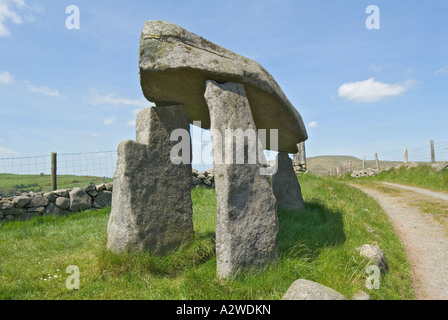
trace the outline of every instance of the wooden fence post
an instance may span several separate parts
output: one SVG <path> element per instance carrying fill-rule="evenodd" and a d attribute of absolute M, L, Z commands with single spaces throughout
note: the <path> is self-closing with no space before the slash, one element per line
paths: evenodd
<path fill-rule="evenodd" d="M 375 158 L 377 170 L 380 170 L 380 166 L 378 158 L 378 154 L 376 152 L 375 154 Z"/>
<path fill-rule="evenodd" d="M 431 151 L 431 161 L 434 165 L 436 163 L 435 154 L 435 149 L 434 144 L 435 144 L 433 140 L 430 141 Z"/>
<path fill-rule="evenodd" d="M 52 191 L 58 190 L 57 189 L 57 154 L 56 152 L 52 152 L 51 155 L 51 177 Z"/>

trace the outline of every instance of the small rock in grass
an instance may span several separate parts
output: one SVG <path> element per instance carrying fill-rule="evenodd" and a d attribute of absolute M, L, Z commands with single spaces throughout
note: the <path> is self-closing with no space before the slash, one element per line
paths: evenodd
<path fill-rule="evenodd" d="M 387 270 L 387 265 L 383 251 L 377 245 L 373 246 L 373 245 L 366 244 L 354 250 L 357 252 L 363 257 L 364 257 L 370 260 L 374 265 L 378 266 L 382 273 L 385 273 Z"/>
<path fill-rule="evenodd" d="M 347 300 L 343 295 L 332 289 L 315 282 L 307 280 L 301 279 L 294 282 L 283 297 L 282 300 Z"/>
<path fill-rule="evenodd" d="M 352 299 L 355 300 L 361 301 L 364 300 L 371 300 L 370 295 L 369 295 L 365 292 L 363 291 L 361 291 L 359 292 L 354 295 L 353 295 Z"/>

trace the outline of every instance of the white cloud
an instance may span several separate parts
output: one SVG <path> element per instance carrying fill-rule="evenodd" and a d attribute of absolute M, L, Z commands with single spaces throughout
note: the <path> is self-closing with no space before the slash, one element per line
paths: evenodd
<path fill-rule="evenodd" d="M 92 94 L 89 102 L 93 105 L 107 104 L 112 105 L 116 107 L 123 106 L 137 106 L 143 108 L 147 107 L 151 104 L 145 99 L 138 99 L 140 100 L 135 99 L 121 98 L 116 96 L 116 94 L 99 94 L 97 90 L 92 90 Z"/>
<path fill-rule="evenodd" d="M 47 86 L 36 86 L 29 82 L 30 81 L 25 81 L 25 82 L 27 85 L 29 91 L 35 93 L 37 93 L 53 97 L 64 97 L 58 92 L 60 91 L 51 88 Z"/>
<path fill-rule="evenodd" d="M 20 25 L 25 21 L 30 22 L 34 21 L 34 17 L 30 14 L 26 14 L 23 18 L 15 11 L 29 8 L 28 7 L 24 0 L 0 0 L 0 37 L 7 37 L 11 35 L 10 31 L 6 25 L 8 21 L 12 22 L 13 24 Z"/>
<path fill-rule="evenodd" d="M 126 125 L 127 126 L 135 126 L 136 125 L 136 121 L 135 120 L 131 120 L 127 122 Z"/>
<path fill-rule="evenodd" d="M 115 121 L 116 120 L 115 117 L 111 117 L 104 119 L 104 120 L 103 124 L 106 125 L 112 125 Z"/>
<path fill-rule="evenodd" d="M 308 126 L 310 128 L 314 128 L 318 126 L 318 123 L 315 121 L 313 121 L 309 123 Z"/>
<path fill-rule="evenodd" d="M 352 101 L 356 102 L 365 103 L 370 103 L 375 102 L 388 97 L 397 96 L 402 94 L 416 84 L 416 81 L 410 80 L 400 84 L 390 84 L 384 83 L 377 81 L 373 78 L 363 81 L 348 83 L 343 84 L 338 90 L 339 97 L 345 98 Z"/>
<path fill-rule="evenodd" d="M 5 71 L 1 72 L 0 73 L 0 84 L 1 84 L 5 85 L 10 84 L 14 82 L 14 78 L 9 72 Z"/>
<path fill-rule="evenodd" d="M 13 150 L 2 147 L 0 147 L 0 155 L 4 154 L 5 155 L 16 155 L 19 153 Z"/>
<path fill-rule="evenodd" d="M 437 70 L 433 73 L 436 75 L 438 75 L 445 72 L 445 68 L 442 68 Z"/>

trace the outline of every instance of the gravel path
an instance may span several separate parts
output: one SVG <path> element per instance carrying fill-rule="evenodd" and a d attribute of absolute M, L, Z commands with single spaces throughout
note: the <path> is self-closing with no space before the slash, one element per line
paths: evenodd
<path fill-rule="evenodd" d="M 411 269 L 415 291 L 416 300 L 448 300 L 448 238 L 446 229 L 440 223 L 435 220 L 431 214 L 422 212 L 414 206 L 407 205 L 406 194 L 395 196 L 391 196 L 377 190 L 363 186 L 357 185 L 353 185 L 361 190 L 376 200 L 388 215 L 398 236 L 403 244 L 411 265 Z M 439 198 L 434 192 L 428 190 L 397 185 L 392 185 L 398 188 L 410 190 Z"/>
<path fill-rule="evenodd" d="M 425 189 L 397 184 L 385 182 L 382 182 L 382 184 L 397 188 L 408 190 L 426 195 L 439 199 L 443 200 L 448 201 L 448 194 L 446 193 L 437 192 Z"/>

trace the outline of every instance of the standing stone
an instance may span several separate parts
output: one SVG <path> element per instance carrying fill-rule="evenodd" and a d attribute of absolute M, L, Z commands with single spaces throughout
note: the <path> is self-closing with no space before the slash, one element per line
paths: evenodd
<path fill-rule="evenodd" d="M 131 251 L 144 251 L 160 255 L 191 242 L 194 236 L 192 216 L 191 183 L 191 164 L 182 164 L 176 165 L 171 161 L 170 152 L 179 143 L 170 141 L 170 136 L 174 130 L 183 129 L 185 133 L 189 133 L 189 117 L 184 108 L 178 105 L 156 108 L 152 107 L 143 110 L 138 114 L 136 127 L 137 141 L 123 141 L 118 148 L 118 160 L 114 180 L 112 200 L 112 208 L 108 228 L 108 249 L 116 253 Z M 190 141 L 188 141 L 188 150 L 190 150 Z"/>
<path fill-rule="evenodd" d="M 302 142 L 298 144 L 298 150 L 299 150 L 297 154 L 299 164 L 303 166 L 306 166 L 306 157 L 305 142 Z"/>
<path fill-rule="evenodd" d="M 273 175 L 272 182 L 272 186 L 277 202 L 277 206 L 279 209 L 290 210 L 305 210 L 305 204 L 302 196 L 300 184 L 299 183 L 293 167 L 292 161 L 287 153 L 279 153 L 277 156 L 277 172 Z"/>
<path fill-rule="evenodd" d="M 92 207 L 92 200 L 90 196 L 82 189 L 78 187 L 74 187 L 72 191 L 69 192 L 70 204 L 70 211 L 74 212 L 79 211 L 81 211 L 89 209 Z"/>
<path fill-rule="evenodd" d="M 278 223 L 275 198 L 267 176 L 260 176 L 261 167 L 257 153 L 258 136 L 248 100 L 243 85 L 234 83 L 218 84 L 213 81 L 207 81 L 205 97 L 210 111 L 213 149 L 214 157 L 214 173 L 217 202 L 216 247 L 218 277 L 225 278 L 236 275 L 239 271 L 261 267 L 278 258 L 277 243 Z M 244 164 L 236 164 L 236 150 L 233 154 L 233 163 L 228 165 L 225 161 L 221 162 L 218 155 L 222 152 L 222 160 L 226 159 L 226 150 L 222 149 L 224 139 L 219 139 L 217 132 L 224 138 L 227 129 L 235 130 L 240 129 L 246 132 L 252 131 L 256 138 L 255 146 L 244 139 Z M 252 164 L 249 159 L 255 154 L 256 161 Z M 260 157 L 264 157 L 263 153 Z"/>

